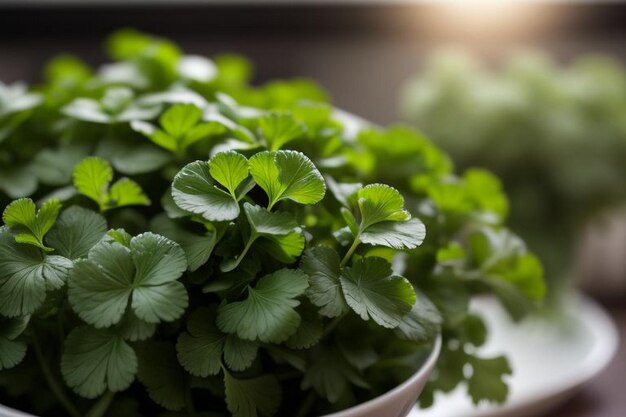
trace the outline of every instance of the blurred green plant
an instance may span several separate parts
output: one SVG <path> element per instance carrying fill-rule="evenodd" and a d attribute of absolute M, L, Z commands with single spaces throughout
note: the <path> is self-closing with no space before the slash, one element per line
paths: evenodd
<path fill-rule="evenodd" d="M 430 60 L 423 71 L 410 80 L 402 92 L 401 109 L 403 117 L 428 135 L 451 155 L 462 169 L 475 166 L 486 167 L 500 177 L 511 200 L 511 227 L 520 234 L 539 255 L 545 265 L 547 278 L 555 286 L 553 294 L 557 298 L 573 270 L 575 251 L 583 226 L 607 209 L 623 202 L 625 198 L 626 156 L 626 71 L 618 62 L 606 56 L 582 56 L 566 67 L 557 66 L 546 55 L 529 53 L 515 55 L 502 69 L 491 70 L 474 56 L 461 53 L 444 53 Z"/>
<path fill-rule="evenodd" d="M 483 170 L 471 170 L 457 177 L 448 158 L 423 136 L 403 126 L 383 129 L 355 123 L 332 108 L 323 89 L 308 80 L 272 81 L 259 87 L 251 86 L 252 65 L 234 54 L 208 58 L 184 55 L 174 43 L 127 29 L 110 36 L 106 48 L 116 61 L 93 71 L 76 57 L 60 56 L 46 66 L 44 83 L 33 88 L 2 85 L 0 107 L 3 136 L 0 145 L 0 206 L 4 211 L 0 237 L 0 383 L 8 400 L 41 415 L 100 416 L 178 415 L 255 417 L 320 415 L 365 401 L 402 382 L 420 366 L 439 334 L 444 342 L 440 364 L 420 401 L 427 407 L 436 391 L 449 391 L 464 381 L 474 402 L 505 400 L 507 389 L 502 377 L 511 372 L 505 357 L 479 357 L 473 348 L 484 343 L 486 331 L 481 319 L 467 311 L 472 295 L 495 293 L 516 318 L 533 308 L 544 292 L 541 266 L 520 239 L 503 227 L 509 206 L 497 179 Z M 44 376 L 45 384 L 32 384 L 31 375 Z"/>

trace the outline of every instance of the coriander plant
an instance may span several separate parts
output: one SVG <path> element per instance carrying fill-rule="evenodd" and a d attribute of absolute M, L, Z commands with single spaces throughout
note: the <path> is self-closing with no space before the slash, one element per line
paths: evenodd
<path fill-rule="evenodd" d="M 538 54 L 518 54 L 500 68 L 489 68 L 472 55 L 447 53 L 431 59 L 426 68 L 409 82 L 402 94 L 402 115 L 421 129 L 453 156 L 461 167 L 482 166 L 494 171 L 502 180 L 512 202 L 511 225 L 539 252 L 551 283 L 558 284 L 570 271 L 579 235 L 586 223 L 595 219 L 604 210 L 624 203 L 626 196 L 623 180 L 625 175 L 626 140 L 626 72 L 622 65 L 606 56 L 581 56 L 567 65 L 559 66 L 546 56 Z M 551 295 L 558 295 L 564 291 L 554 290 Z"/>
<path fill-rule="evenodd" d="M 223 54 L 212 59 L 183 55 L 174 43 L 126 29 L 111 36 L 106 46 L 115 62 L 94 71 L 76 57 L 60 56 L 45 66 L 43 83 L 28 89 L 19 84 L 0 88 L 0 202 L 3 212 L 0 234 L 0 382 L 3 403 L 43 416 L 301 416 L 321 415 L 366 401 L 399 384 L 418 369 L 438 336 L 444 340 L 439 366 L 419 402 L 428 407 L 437 391 L 447 392 L 463 382 L 474 402 L 505 400 L 507 391 L 504 377 L 512 372 L 504 357 L 480 357 L 474 350 L 485 341 L 486 331 L 481 318 L 467 311 L 470 299 L 477 294 L 494 293 L 517 318 L 543 297 L 542 268 L 520 239 L 503 227 L 509 206 L 497 179 L 483 170 L 470 170 L 457 177 L 449 159 L 421 135 L 405 127 L 382 128 L 359 124 L 332 108 L 323 89 L 306 80 L 274 81 L 258 87 L 250 85 L 251 65 L 241 57 Z"/>

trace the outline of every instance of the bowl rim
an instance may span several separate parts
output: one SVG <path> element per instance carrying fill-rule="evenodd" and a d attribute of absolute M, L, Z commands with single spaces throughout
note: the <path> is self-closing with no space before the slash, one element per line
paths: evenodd
<path fill-rule="evenodd" d="M 393 401 L 394 397 L 398 395 L 422 379 L 427 379 L 434 368 L 438 360 L 442 345 L 442 337 L 440 332 L 433 343 L 429 354 L 425 361 L 420 366 L 414 374 L 403 382 L 381 395 L 374 398 L 351 407 L 331 414 L 327 414 L 319 417 L 352 417 L 353 414 L 363 411 L 368 411 L 369 408 L 386 403 L 386 402 Z"/>

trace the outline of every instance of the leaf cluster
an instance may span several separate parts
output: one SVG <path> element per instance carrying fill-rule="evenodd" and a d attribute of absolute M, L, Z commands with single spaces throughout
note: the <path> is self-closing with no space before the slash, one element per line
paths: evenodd
<path fill-rule="evenodd" d="M 481 320 L 467 312 L 473 294 L 496 293 L 517 318 L 544 295 L 541 267 L 524 243 L 503 227 L 508 207 L 497 179 L 482 170 L 456 176 L 447 157 L 422 136 L 405 127 L 348 129 L 350 122 L 336 112 L 321 89 L 307 80 L 275 81 L 259 87 L 249 85 L 251 65 L 243 58 L 225 54 L 212 59 L 184 55 L 172 42 L 126 29 L 111 36 L 106 45 L 115 62 L 93 70 L 76 58 L 61 56 L 46 66 L 44 83 L 31 89 L 12 88 L 12 102 L 0 102 L 0 117 L 21 115 L 0 145 L 0 201 L 3 213 L 0 235 L 0 384 L 44 415 L 134 416 L 179 415 L 257 417 L 327 414 L 369 399 L 402 382 L 419 367 L 440 334 L 446 347 L 441 367 L 428 391 L 448 390 L 466 379 L 462 371 L 468 363 L 480 379 L 468 385 L 473 401 L 504 401 L 506 359 L 476 357 L 470 347 L 485 340 Z M 21 390 L 21 375 L 43 374 L 46 385 Z"/>
<path fill-rule="evenodd" d="M 623 180 L 625 173 L 623 161 L 626 156 L 626 69 L 607 55 L 582 55 L 566 65 L 558 65 L 547 55 L 535 52 L 514 55 L 498 69 L 489 68 L 474 55 L 448 52 L 431 58 L 424 69 L 409 81 L 402 93 L 402 116 L 420 128 L 453 157 L 462 168 L 482 166 L 494 171 L 502 180 L 511 198 L 511 226 L 540 253 L 552 282 L 558 288 L 559 280 L 567 274 L 574 256 L 574 243 L 582 227 L 605 210 L 622 203 L 626 198 Z"/>

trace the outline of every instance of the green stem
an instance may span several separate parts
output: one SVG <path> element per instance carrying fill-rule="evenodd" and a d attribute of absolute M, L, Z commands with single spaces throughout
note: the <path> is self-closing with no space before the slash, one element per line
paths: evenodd
<path fill-rule="evenodd" d="M 295 417 L 306 417 L 309 413 L 314 404 L 316 397 L 315 392 L 311 390 L 311 391 L 308 392 L 307 396 L 302 403 Z"/>
<path fill-rule="evenodd" d="M 229 271 L 233 270 L 234 269 L 238 266 L 249 250 L 256 239 L 258 237 L 254 234 L 252 234 L 248 240 L 245 247 L 244 248 L 240 255 L 238 256 L 233 265 L 231 265 Z"/>
<path fill-rule="evenodd" d="M 33 332 L 32 337 L 32 344 L 35 355 L 44 377 L 49 387 L 59 402 L 71 417 L 81 417 L 81 414 L 75 406 L 66 395 L 61 384 L 56 379 L 48 365 L 42 351 L 40 343 L 36 335 Z"/>
<path fill-rule="evenodd" d="M 345 312 L 340 315 L 334 318 L 326 327 L 323 332 L 320 338 L 322 340 L 329 336 L 328 335 L 332 333 L 332 332 L 339 324 L 342 320 L 347 314 L 346 312 Z"/>
<path fill-rule="evenodd" d="M 101 417 L 105 414 L 109 407 L 115 395 L 115 393 L 111 391 L 107 391 L 104 395 L 100 397 L 96 403 L 92 406 L 88 412 L 85 417 Z"/>
<path fill-rule="evenodd" d="M 343 268 L 347 263 L 353 254 L 360 243 L 360 233 L 358 233 L 348 251 L 345 255 L 340 264 L 340 267 Z"/>

